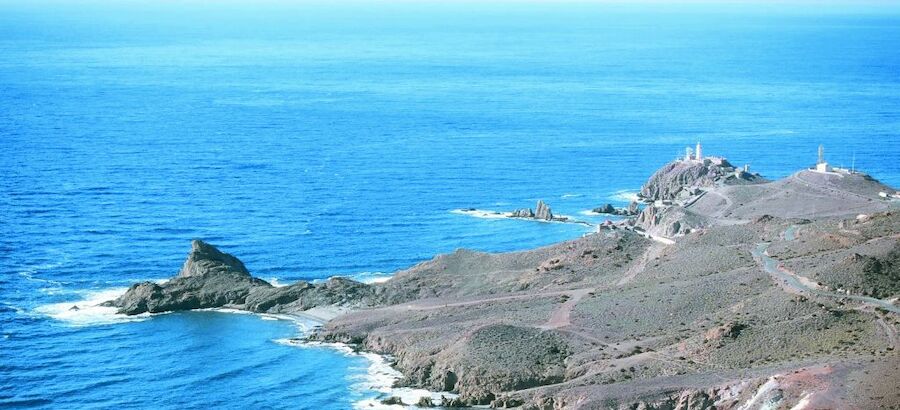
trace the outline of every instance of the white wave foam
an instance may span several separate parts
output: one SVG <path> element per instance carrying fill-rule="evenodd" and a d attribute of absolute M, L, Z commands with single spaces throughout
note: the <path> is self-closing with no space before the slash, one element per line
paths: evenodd
<path fill-rule="evenodd" d="M 449 398 L 456 398 L 457 394 L 432 392 L 424 389 L 406 388 L 393 388 L 394 383 L 402 378 L 402 374 L 391 366 L 387 357 L 373 353 L 355 351 L 348 345 L 341 343 L 329 343 L 309 341 L 298 339 L 277 339 L 275 343 L 303 348 L 328 348 L 333 349 L 347 356 L 363 357 L 370 363 L 365 372 L 351 377 L 353 384 L 351 388 L 360 393 L 374 392 L 377 396 L 367 398 L 354 403 L 354 408 L 361 409 L 394 409 L 407 408 L 416 403 L 423 397 L 430 397 L 434 403 L 439 404 L 442 396 Z M 381 400 L 392 396 L 398 397 L 408 406 L 390 405 L 381 404 Z"/>
<path fill-rule="evenodd" d="M 117 308 L 101 306 L 101 303 L 117 298 L 126 292 L 128 288 L 115 288 L 98 291 L 79 292 L 84 297 L 80 300 L 49 304 L 36 307 L 34 312 L 66 323 L 73 326 L 83 326 L 100 325 L 143 320 L 151 316 L 147 313 L 132 316 L 117 314 Z"/>
<path fill-rule="evenodd" d="M 502 212 L 485 210 L 471 209 L 457 209 L 451 211 L 451 213 L 471 216 L 479 218 L 488 219 L 497 219 L 508 218 L 513 214 L 510 212 Z"/>
<path fill-rule="evenodd" d="M 272 277 L 273 278 L 266 279 L 268 283 L 275 287 L 284 287 L 289 285 L 285 284 L 284 284 L 280 282 L 278 278 Z"/>
<path fill-rule="evenodd" d="M 353 387 L 361 390 L 378 392 L 380 397 L 368 398 L 354 403 L 354 407 L 358 409 L 390 409 L 405 408 L 416 403 L 423 397 L 429 397 L 435 403 L 440 404 L 442 395 L 451 399 L 458 396 L 454 394 L 432 392 L 424 389 L 406 388 L 393 388 L 394 383 L 404 377 L 401 373 L 392 367 L 385 356 L 369 353 L 361 353 L 359 354 L 369 360 L 370 364 L 367 371 Z M 399 397 L 406 406 L 390 405 L 382 404 L 380 399 L 392 396 Z"/>
<path fill-rule="evenodd" d="M 568 194 L 564 194 L 560 197 L 563 199 L 574 198 L 582 197 L 584 195 L 582 194 L 574 194 L 566 193 Z"/>
<path fill-rule="evenodd" d="M 377 272 L 362 272 L 351 275 L 349 277 L 354 280 L 364 283 L 369 284 L 382 283 L 387 281 L 392 278 L 393 275 L 391 274 L 375 271 Z"/>
<path fill-rule="evenodd" d="M 625 190 L 617 191 L 607 198 L 614 200 L 631 203 L 633 201 L 638 201 L 638 193 L 640 192 L 635 191 Z"/>

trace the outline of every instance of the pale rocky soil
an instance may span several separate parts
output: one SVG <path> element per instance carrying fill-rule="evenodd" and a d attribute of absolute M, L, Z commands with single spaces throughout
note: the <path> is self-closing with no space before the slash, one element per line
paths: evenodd
<path fill-rule="evenodd" d="M 362 348 L 394 355 L 407 384 L 460 393 L 463 403 L 540 408 L 900 408 L 900 356 L 896 339 L 900 316 L 854 300 L 810 294 L 785 286 L 764 270 L 753 252 L 759 243 L 770 242 L 768 253 L 787 269 L 833 291 L 841 286 L 884 299 L 900 296 L 895 278 L 900 237 L 900 215 L 892 204 L 877 199 L 877 191 L 890 189 L 857 174 L 835 182 L 831 176 L 802 172 L 778 182 L 717 187 L 687 211 L 714 222 L 666 246 L 621 229 L 527 252 L 492 254 L 463 251 L 441 256 L 400 273 L 383 285 L 397 304 L 360 310 L 329 322 L 316 337 L 358 343 Z M 882 270 L 867 273 L 862 266 L 872 266 L 875 260 Z M 855 219 L 860 212 L 871 216 L 862 223 Z M 787 229 L 795 230 L 791 241 L 784 238 Z"/>

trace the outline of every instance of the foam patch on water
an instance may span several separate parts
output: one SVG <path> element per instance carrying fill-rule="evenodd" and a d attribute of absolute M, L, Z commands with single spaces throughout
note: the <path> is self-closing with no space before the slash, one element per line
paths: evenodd
<path fill-rule="evenodd" d="M 329 343 L 310 341 L 305 341 L 301 339 L 277 339 L 276 343 L 303 348 L 328 348 L 333 349 L 347 356 L 364 357 L 369 363 L 365 372 L 350 377 L 353 384 L 351 388 L 356 391 L 365 394 L 372 391 L 376 395 L 353 403 L 356 409 L 400 409 L 419 408 L 414 406 L 423 397 L 430 397 L 434 405 L 440 405 L 442 397 L 455 398 L 459 396 L 452 393 L 440 393 L 421 389 L 401 387 L 393 387 L 395 383 L 403 377 L 401 373 L 392 367 L 387 357 L 379 354 L 364 352 L 356 352 L 348 345 L 341 343 Z M 386 405 L 381 403 L 382 400 L 392 396 L 400 398 L 405 405 Z"/>
<path fill-rule="evenodd" d="M 617 191 L 607 198 L 609 199 L 629 203 L 633 201 L 638 201 L 638 191 L 623 190 L 619 190 L 621 191 Z"/>
<path fill-rule="evenodd" d="M 556 217 L 568 219 L 566 220 L 554 220 L 550 221 L 532 218 L 523 218 L 513 217 L 513 212 L 503 212 L 486 210 L 470 209 L 458 209 L 450 211 L 451 213 L 465 215 L 485 219 L 503 219 L 522 220 L 543 223 L 554 223 L 577 224 L 586 224 L 586 222 L 578 220 L 569 215 L 555 214 Z"/>
<path fill-rule="evenodd" d="M 400 388 L 393 387 L 394 383 L 402 378 L 402 374 L 391 366 L 386 357 L 371 353 L 360 353 L 359 355 L 365 357 L 370 363 L 366 373 L 357 377 L 353 388 L 365 391 L 373 391 L 379 393 L 378 397 L 368 398 L 354 403 L 354 407 L 358 409 L 385 409 L 418 408 L 414 406 L 423 397 L 428 397 L 438 406 L 441 402 L 441 397 L 454 398 L 458 396 L 450 393 L 436 393 L 424 389 L 408 388 L 404 387 Z M 389 397 L 399 397 L 404 405 L 382 405 L 381 400 Z"/>
<path fill-rule="evenodd" d="M 115 299 L 125 293 L 129 289 L 124 287 L 95 291 L 76 292 L 82 294 L 82 299 L 78 300 L 44 305 L 35 308 L 34 312 L 40 315 L 46 316 L 73 326 L 84 326 L 101 325 L 143 320 L 150 317 L 149 313 L 129 316 L 117 313 L 117 308 L 101 306 L 101 303 Z"/>
<path fill-rule="evenodd" d="M 561 196 L 562 199 L 575 198 L 581 197 L 584 195 L 582 194 L 576 194 L 566 193 Z"/>
<path fill-rule="evenodd" d="M 508 218 L 513 214 L 510 212 L 502 212 L 485 210 L 471 209 L 458 209 L 450 211 L 451 213 L 471 216 L 479 218 L 488 219 L 499 219 Z"/>

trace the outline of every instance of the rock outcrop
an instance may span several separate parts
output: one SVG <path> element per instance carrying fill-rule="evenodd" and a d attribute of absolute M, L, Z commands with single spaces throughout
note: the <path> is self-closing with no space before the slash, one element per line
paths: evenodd
<path fill-rule="evenodd" d="M 705 217 L 695 214 L 681 207 L 666 207 L 646 206 L 633 221 L 636 227 L 638 227 L 649 233 L 670 238 L 687 234 L 695 230 L 707 227 L 713 223 Z"/>
<path fill-rule="evenodd" d="M 549 221 L 554 219 L 553 213 L 549 207 L 541 199 L 537 203 L 535 213 L 535 218 Z"/>
<path fill-rule="evenodd" d="M 593 209 L 592 211 L 596 213 L 612 214 L 616 213 L 616 208 L 611 204 L 608 203 L 604 205 Z"/>
<path fill-rule="evenodd" d="M 648 201 L 685 199 L 700 192 L 696 188 L 713 186 L 719 183 L 726 184 L 749 184 L 766 182 L 766 180 L 758 175 L 747 172 L 738 172 L 726 159 L 713 157 L 702 161 L 685 161 L 679 160 L 668 163 L 654 173 L 640 191 L 641 198 Z"/>
<path fill-rule="evenodd" d="M 192 248 L 181 270 L 177 275 L 178 278 L 198 277 L 217 274 L 235 274 L 245 276 L 250 276 L 249 272 L 241 261 L 232 255 L 220 251 L 213 246 L 200 240 L 195 240 L 191 243 Z"/>
<path fill-rule="evenodd" d="M 593 209 L 592 212 L 596 213 L 616 215 L 625 216 L 633 216 L 639 214 L 639 205 L 636 201 L 632 201 L 627 208 L 617 208 L 612 205 L 608 203 L 601 206 Z"/>
<path fill-rule="evenodd" d="M 511 217 L 520 218 L 534 218 L 535 216 L 533 210 L 529 208 L 521 208 L 523 209 L 519 209 L 512 212 Z"/>
<path fill-rule="evenodd" d="M 297 312 L 318 306 L 333 305 L 347 306 L 373 303 L 376 294 L 371 286 L 343 278 L 333 278 L 321 284 L 302 282 L 283 287 L 275 287 L 263 280 L 252 277 L 242 262 L 234 256 L 220 251 L 212 245 L 196 239 L 192 244 L 192 248 L 180 272 L 172 279 L 164 283 L 144 282 L 133 285 L 125 294 L 114 300 L 105 302 L 105 306 L 117 307 L 119 313 L 130 315 L 230 306 L 256 312 L 275 312 L 284 313 Z"/>
<path fill-rule="evenodd" d="M 527 208 L 518 209 L 509 214 L 510 217 L 517 218 L 524 218 L 548 221 L 559 221 L 561 222 L 568 221 L 568 218 L 554 216 L 549 206 L 542 200 L 539 199 L 534 210 Z"/>

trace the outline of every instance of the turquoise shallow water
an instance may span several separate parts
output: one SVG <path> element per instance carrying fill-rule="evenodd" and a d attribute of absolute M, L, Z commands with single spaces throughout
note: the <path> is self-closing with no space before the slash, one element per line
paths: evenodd
<path fill-rule="evenodd" d="M 109 295 L 135 281 L 166 278 L 177 272 L 193 238 L 203 238 L 240 257 L 256 276 L 285 283 L 344 275 L 371 279 L 462 246 L 491 251 L 525 249 L 583 235 L 586 227 L 474 218 L 449 212 L 458 208 L 511 210 L 545 199 L 557 213 L 572 215 L 610 201 L 621 205 L 652 171 L 700 138 L 707 154 L 721 154 L 773 178 L 812 164 L 820 142 L 832 163 L 859 168 L 896 187 L 900 178 L 900 17 L 894 12 L 855 11 L 851 14 L 692 9 L 675 12 L 605 6 L 516 6 L 357 5 L 344 7 L 230 2 L 216 8 L 135 1 L 120 6 L 93 2 L 0 4 L 0 334 L 0 405 L 19 407 L 184 407 L 347 408 L 369 394 L 355 387 L 367 370 L 367 360 L 327 349 L 300 349 L 275 342 L 299 333 L 296 323 L 214 312 L 170 314 L 130 323 L 112 320 L 102 312 L 69 313 L 63 306 Z"/>

